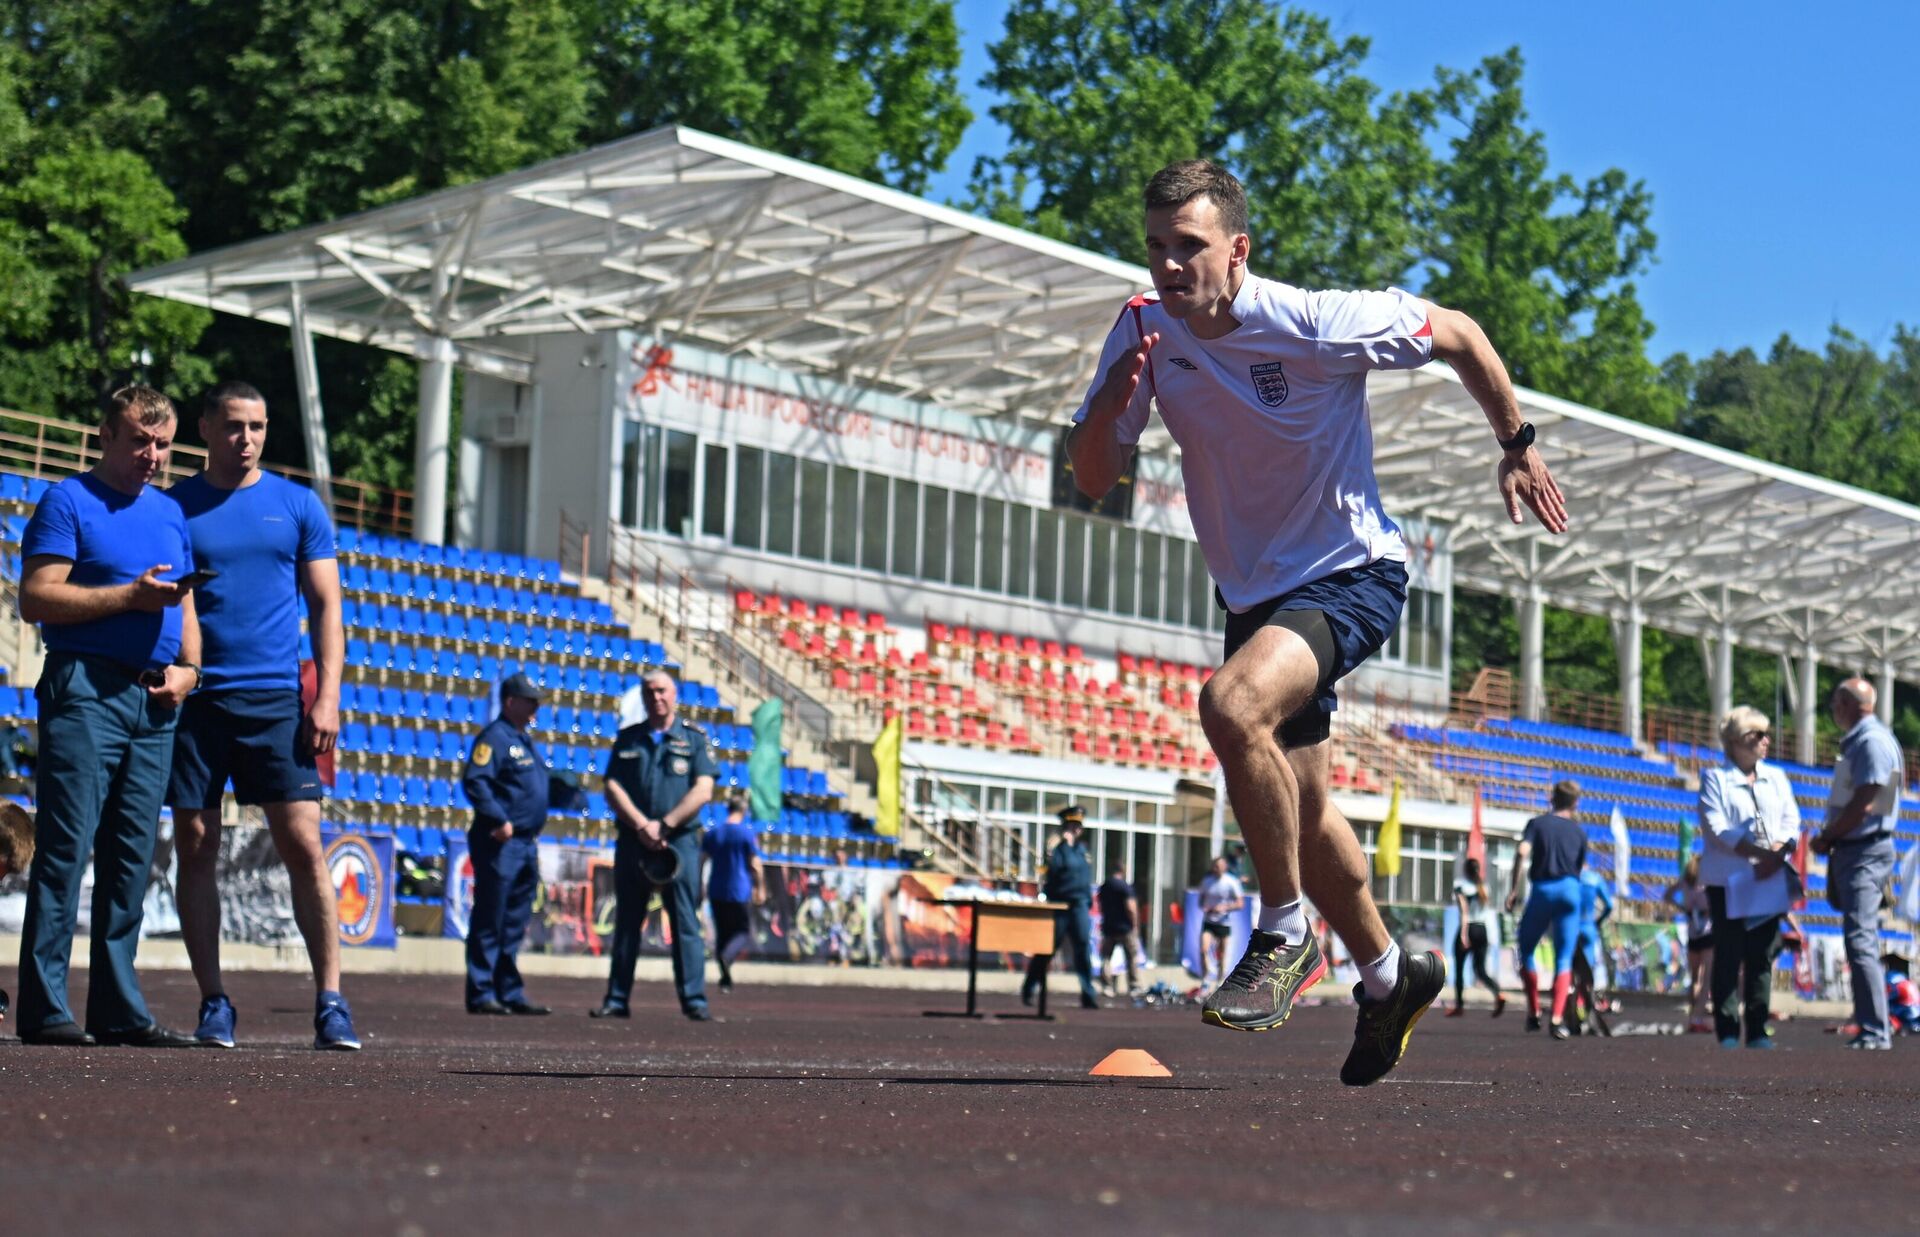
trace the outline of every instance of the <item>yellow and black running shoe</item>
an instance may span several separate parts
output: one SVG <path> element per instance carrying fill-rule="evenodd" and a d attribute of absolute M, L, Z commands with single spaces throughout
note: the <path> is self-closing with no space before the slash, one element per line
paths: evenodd
<path fill-rule="evenodd" d="M 1367 1001 L 1359 984 L 1353 989 L 1359 1008 L 1354 1044 L 1341 1070 L 1341 1081 L 1348 1086 L 1367 1086 L 1388 1074 L 1402 1058 L 1414 1026 L 1446 986 L 1446 966 L 1438 952 L 1403 955 L 1400 977 L 1391 995 L 1382 1001 Z"/>
<path fill-rule="evenodd" d="M 1211 1025 L 1246 1031 L 1263 1031 L 1275 1028 L 1287 1021 L 1297 995 L 1321 980 L 1327 969 L 1324 956 L 1311 934 L 1299 945 L 1289 946 L 1279 934 L 1254 930 L 1245 954 L 1226 980 L 1208 997 L 1203 1006 L 1203 1021 Z"/>

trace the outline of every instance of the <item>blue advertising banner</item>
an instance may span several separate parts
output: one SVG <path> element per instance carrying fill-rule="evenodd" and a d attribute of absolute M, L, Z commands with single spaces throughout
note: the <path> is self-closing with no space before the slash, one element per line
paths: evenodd
<path fill-rule="evenodd" d="M 395 849 L 391 836 L 376 836 L 327 824 L 322 829 L 323 855 L 336 896 L 341 944 L 348 946 L 392 949 L 396 943 L 394 919 L 395 893 Z"/>

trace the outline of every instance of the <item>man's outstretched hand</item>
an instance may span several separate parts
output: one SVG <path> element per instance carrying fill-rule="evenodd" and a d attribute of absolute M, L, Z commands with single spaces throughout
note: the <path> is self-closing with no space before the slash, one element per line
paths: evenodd
<path fill-rule="evenodd" d="M 1550 471 L 1536 449 L 1530 446 L 1517 457 L 1510 453 L 1504 454 L 1498 469 L 1498 483 L 1510 519 L 1515 525 L 1524 523 L 1523 507 L 1530 509 L 1549 532 L 1562 533 L 1568 528 L 1568 515 L 1565 500 Z"/>

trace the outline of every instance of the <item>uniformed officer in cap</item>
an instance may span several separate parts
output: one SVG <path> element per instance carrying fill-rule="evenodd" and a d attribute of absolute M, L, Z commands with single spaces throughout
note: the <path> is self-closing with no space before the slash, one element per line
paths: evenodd
<path fill-rule="evenodd" d="M 1062 838 L 1047 854 L 1043 893 L 1047 900 L 1066 903 L 1067 909 L 1056 914 L 1056 948 L 1063 946 L 1071 950 L 1071 959 L 1080 984 L 1082 1008 L 1099 1008 L 1091 971 L 1091 928 L 1090 909 L 1093 892 L 1093 868 L 1083 841 L 1084 809 L 1072 804 L 1058 813 L 1062 828 Z M 1040 955 L 1031 959 L 1021 994 L 1024 1003 L 1031 1004 L 1044 981 L 1052 958 Z"/>
<path fill-rule="evenodd" d="M 616 906 L 609 981 L 603 1004 L 591 1016 L 626 1018 L 648 904 L 657 888 L 666 904 L 672 936 L 674 982 L 683 1013 L 696 1022 L 710 1019 L 704 987 L 705 951 L 700 906 L 700 811 L 711 799 L 717 771 L 706 732 L 677 717 L 677 683 L 665 670 L 653 670 L 641 682 L 645 719 L 619 730 L 605 772 L 605 793 L 618 827 L 614 864 Z M 665 858 L 658 851 L 674 851 L 678 872 L 658 881 L 648 871 Z"/>
<path fill-rule="evenodd" d="M 466 940 L 467 969 L 466 1008 L 472 1014 L 547 1015 L 551 1009 L 527 1002 L 517 961 L 540 878 L 536 838 L 544 825 L 552 791 L 547 764 L 529 732 L 544 696 L 524 673 L 516 672 L 500 684 L 500 714 L 477 735 L 463 771 L 463 786 L 474 813 L 467 840 L 474 874 L 473 902 Z"/>

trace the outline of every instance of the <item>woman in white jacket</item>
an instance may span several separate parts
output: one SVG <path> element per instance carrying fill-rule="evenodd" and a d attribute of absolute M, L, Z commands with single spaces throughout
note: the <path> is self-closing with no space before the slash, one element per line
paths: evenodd
<path fill-rule="evenodd" d="M 1703 845 L 1699 875 L 1709 900 L 1714 948 L 1710 995 L 1716 1035 L 1722 1048 L 1741 1047 L 1744 1011 L 1746 1048 L 1772 1048 L 1768 1028 L 1772 960 L 1780 922 L 1780 914 L 1731 916 L 1728 912 L 1728 885 L 1771 880 L 1783 870 L 1800 829 L 1800 813 L 1785 772 L 1765 762 L 1770 739 L 1768 718 L 1750 706 L 1731 709 L 1720 727 L 1727 763 L 1702 771 L 1698 803 Z M 1735 1000 L 1735 986 L 1742 987 L 1741 999 Z"/>

